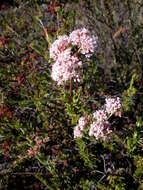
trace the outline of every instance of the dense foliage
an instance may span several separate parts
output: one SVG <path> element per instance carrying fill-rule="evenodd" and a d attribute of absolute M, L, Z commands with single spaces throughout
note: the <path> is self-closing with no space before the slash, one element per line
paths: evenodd
<path fill-rule="evenodd" d="M 143 78 L 143 2 L 140 0 L 111 1 L 81 0 L 66 1 L 60 0 L 42 1 L 38 0 L 20 1 L 14 0 L 10 2 L 1 2 L 0 7 L 0 189 L 5 190 L 22 190 L 37 189 L 50 190 L 56 189 L 59 190 L 97 190 L 139 190 L 143 189 Z M 86 28 L 96 37 L 97 43 L 97 48 L 90 58 L 81 55 L 83 66 L 80 71 L 81 80 L 78 83 L 73 80 L 66 81 L 63 85 L 57 85 L 57 82 L 53 80 L 51 76 L 53 61 L 50 57 L 49 50 L 53 42 L 61 35 L 68 35 L 74 30 L 80 28 Z M 74 138 L 74 129 L 78 124 L 78 120 L 83 116 L 91 116 L 93 112 L 100 109 L 105 103 L 107 97 L 119 97 L 122 105 L 121 118 L 116 115 L 111 115 L 109 119 L 111 131 L 105 139 L 97 139 L 93 136 L 89 138 L 85 135 L 81 138 Z M 77 51 L 76 46 L 73 51 Z"/>

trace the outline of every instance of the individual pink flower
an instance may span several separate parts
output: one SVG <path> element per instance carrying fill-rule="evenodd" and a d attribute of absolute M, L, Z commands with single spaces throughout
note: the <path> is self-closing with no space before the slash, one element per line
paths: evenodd
<path fill-rule="evenodd" d="M 42 140 L 37 136 L 35 138 L 35 143 L 38 147 L 39 146 L 42 144 Z"/>
<path fill-rule="evenodd" d="M 30 147 L 27 151 L 28 156 L 30 157 L 34 157 L 36 154 L 36 152 L 31 148 Z"/>
<path fill-rule="evenodd" d="M 74 82 L 78 82 L 78 84 L 81 80 L 79 74 L 76 74 L 74 77 Z"/>

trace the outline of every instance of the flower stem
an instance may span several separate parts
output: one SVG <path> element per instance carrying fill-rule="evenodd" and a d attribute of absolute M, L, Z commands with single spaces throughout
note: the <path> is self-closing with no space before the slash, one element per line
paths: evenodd
<path fill-rule="evenodd" d="M 72 78 L 70 78 L 70 99 L 72 96 Z"/>

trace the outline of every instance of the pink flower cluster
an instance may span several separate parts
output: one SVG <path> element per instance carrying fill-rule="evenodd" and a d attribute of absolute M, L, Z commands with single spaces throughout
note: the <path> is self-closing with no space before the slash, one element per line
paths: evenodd
<path fill-rule="evenodd" d="M 90 125 L 89 136 L 93 136 L 98 140 L 100 138 L 104 138 L 105 140 L 105 133 L 106 135 L 112 131 L 109 129 L 109 125 L 108 118 L 106 111 L 104 109 L 100 109 L 93 113 L 93 120 L 94 120 L 92 124 Z"/>
<path fill-rule="evenodd" d="M 51 58 L 55 61 L 57 60 L 59 55 L 65 50 L 68 48 L 71 43 L 71 42 L 68 36 L 66 35 L 62 35 L 64 36 L 59 36 L 57 40 L 55 40 L 50 49 L 50 58 Z"/>
<path fill-rule="evenodd" d="M 106 100 L 106 102 L 105 106 L 106 110 L 107 113 L 111 115 L 115 114 L 117 116 L 121 117 L 121 113 L 120 108 L 121 110 L 121 105 L 120 98 L 118 97 L 114 98 L 106 98 L 105 102 Z"/>
<path fill-rule="evenodd" d="M 83 132 L 86 125 L 87 125 L 88 121 L 87 117 L 80 117 L 79 122 L 78 120 L 78 125 L 75 127 L 74 132 L 74 138 L 81 138 L 83 136 Z"/>
<path fill-rule="evenodd" d="M 77 54 L 75 55 L 73 55 L 72 48 L 72 46 L 77 46 L 79 50 L 80 53 L 85 55 L 86 57 L 90 57 L 95 50 L 96 46 L 97 46 L 96 39 L 96 38 L 92 36 L 91 37 L 89 32 L 87 29 L 83 28 L 84 29 L 79 29 L 72 32 L 69 36 L 65 35 L 63 36 L 59 36 L 57 40 L 51 45 L 50 50 L 50 58 L 52 58 L 55 62 L 52 67 L 52 72 L 51 77 L 52 75 L 53 80 L 57 81 L 59 86 L 60 85 L 64 83 L 63 82 L 68 80 L 72 78 L 74 78 L 74 80 L 79 81 L 79 76 L 77 72 L 78 70 L 82 65 L 82 63 L 77 56 Z"/>
<path fill-rule="evenodd" d="M 102 122 L 107 120 L 108 118 L 106 113 L 104 109 L 103 110 L 101 109 L 102 110 L 97 110 L 97 111 L 93 113 L 93 118 L 96 119 L 97 122 Z"/>
<path fill-rule="evenodd" d="M 95 111 L 92 115 L 92 123 L 90 125 L 88 136 L 93 136 L 97 139 L 95 140 L 102 139 L 100 138 L 106 139 L 107 135 L 108 134 L 113 131 L 110 130 L 110 124 L 108 120 L 113 114 L 121 117 L 121 105 L 120 98 L 118 97 L 116 98 L 106 98 L 106 102 L 102 109 Z M 77 126 L 75 127 L 74 132 L 74 138 L 82 137 L 83 135 L 84 126 L 83 128 L 82 125 L 80 119 L 79 122 Z M 81 127 L 80 128 L 80 123 L 81 123 Z"/>
<path fill-rule="evenodd" d="M 94 36 L 90 36 L 90 34 L 88 30 L 84 28 L 82 29 L 78 29 L 74 31 L 70 34 L 70 39 L 72 43 L 72 45 L 74 45 L 78 46 L 78 49 L 79 47 L 81 53 L 87 57 L 90 57 L 95 50 L 95 49 L 97 46 L 96 37 Z"/>
<path fill-rule="evenodd" d="M 105 139 L 108 133 L 109 134 L 111 131 L 109 127 L 109 122 L 108 121 L 96 122 L 95 121 L 90 125 L 89 136 L 94 136 L 96 139 L 97 140 L 101 138 L 104 138 Z"/>
<path fill-rule="evenodd" d="M 54 63 L 52 68 L 52 72 L 51 77 L 52 75 L 53 80 L 57 81 L 58 85 L 60 85 L 65 81 L 66 81 L 74 76 L 75 78 L 78 77 L 77 72 L 76 74 L 76 70 L 81 64 L 81 63 L 78 58 L 79 57 L 73 56 L 71 56 L 71 49 L 69 49 L 71 48 L 67 49 L 59 54 L 58 58 L 55 63 Z"/>

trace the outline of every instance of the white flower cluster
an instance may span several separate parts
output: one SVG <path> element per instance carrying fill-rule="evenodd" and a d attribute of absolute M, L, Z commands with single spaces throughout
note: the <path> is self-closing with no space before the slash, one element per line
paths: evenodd
<path fill-rule="evenodd" d="M 53 80 L 57 81 L 58 85 L 64 84 L 62 83 L 72 78 L 74 78 L 74 80 L 79 81 L 79 76 L 77 72 L 78 68 L 82 67 L 82 63 L 77 56 L 77 54 L 75 55 L 73 55 L 72 48 L 72 46 L 77 46 L 79 50 L 80 53 L 85 55 L 86 57 L 90 57 L 95 50 L 95 49 L 97 46 L 96 38 L 90 35 L 89 31 L 87 29 L 83 28 L 84 29 L 79 29 L 72 32 L 69 36 L 65 35 L 63 36 L 59 36 L 57 40 L 51 45 L 50 50 L 50 58 L 52 58 L 55 62 L 52 67 L 52 72 L 51 77 L 52 75 Z"/>
<path fill-rule="evenodd" d="M 108 120 L 113 114 L 121 117 L 121 105 L 120 98 L 118 97 L 116 98 L 106 98 L 106 102 L 102 109 L 95 111 L 92 115 L 92 123 L 90 125 L 89 132 L 89 136 L 93 136 L 97 139 L 95 140 L 102 139 L 100 138 L 106 139 L 107 135 L 111 132 L 112 132 L 110 128 L 110 124 Z M 74 132 L 74 138 L 82 137 L 83 135 L 83 133 L 84 127 L 80 127 L 80 121 L 79 119 L 79 124 L 75 127 Z M 87 123 L 86 124 L 87 126 Z"/>

